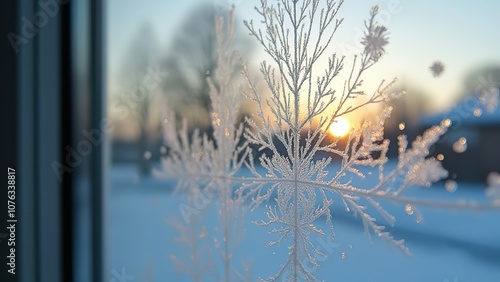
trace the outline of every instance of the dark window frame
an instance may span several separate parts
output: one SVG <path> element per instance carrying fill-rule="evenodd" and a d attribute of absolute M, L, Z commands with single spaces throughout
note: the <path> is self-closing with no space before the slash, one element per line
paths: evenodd
<path fill-rule="evenodd" d="M 15 80 L 15 95 L 17 139 L 16 158 L 17 163 L 19 231 L 17 237 L 18 246 L 17 277 L 19 282 L 32 282 L 105 281 L 104 268 L 105 261 L 103 228 L 105 179 L 104 150 L 106 141 L 94 147 L 82 165 L 73 168 L 72 173 L 63 173 L 61 182 L 54 170 L 54 162 L 66 165 L 67 147 L 75 148 L 79 139 L 75 133 L 83 129 L 76 119 L 83 118 L 89 122 L 83 125 L 86 129 L 99 128 L 105 116 L 104 21 L 104 2 L 97 0 L 86 1 L 84 5 L 88 11 L 84 17 L 75 17 L 77 4 L 68 0 L 20 0 L 11 2 L 13 10 L 2 10 L 3 14 L 14 14 L 15 34 L 23 35 L 26 19 L 31 20 L 36 13 L 44 11 L 39 3 L 55 2 L 58 6 L 58 11 L 48 17 L 47 23 L 38 27 L 35 35 L 30 38 L 27 43 L 19 44 L 19 53 L 7 54 L 14 57 L 12 68 L 16 69 Z M 76 174 L 88 180 L 83 188 L 89 196 L 90 228 L 81 236 L 92 245 L 89 255 L 82 255 L 75 251 L 79 243 L 74 240 L 75 198 Z M 85 25 L 89 31 L 84 40 L 89 51 L 83 54 L 74 54 L 77 25 Z M 89 91 L 83 92 L 75 90 L 75 69 L 79 69 L 86 74 Z M 81 264 L 90 266 L 88 277 L 82 278 L 76 276 L 88 269 L 77 271 Z M 80 108 L 78 95 L 85 95 L 89 103 Z M 82 70 L 78 64 L 82 61 L 88 62 Z M 74 116 L 78 112 L 81 116 Z"/>

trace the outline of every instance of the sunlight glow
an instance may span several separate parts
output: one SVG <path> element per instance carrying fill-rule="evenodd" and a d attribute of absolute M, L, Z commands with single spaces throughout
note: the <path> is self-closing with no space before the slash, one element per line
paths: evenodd
<path fill-rule="evenodd" d="M 342 137 L 348 134 L 351 128 L 349 121 L 346 118 L 342 117 L 337 117 L 330 126 L 329 129 L 331 134 L 336 137 Z"/>

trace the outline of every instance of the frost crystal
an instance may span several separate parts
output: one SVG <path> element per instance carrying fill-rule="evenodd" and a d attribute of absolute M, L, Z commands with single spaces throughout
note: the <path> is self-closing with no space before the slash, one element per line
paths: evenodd
<path fill-rule="evenodd" d="M 487 196 L 489 196 L 496 200 L 500 200 L 500 173 L 496 172 L 492 172 L 488 175 L 487 180 L 487 182 L 488 186 L 485 192 Z"/>
<path fill-rule="evenodd" d="M 274 199 L 275 203 L 267 203 L 267 221 L 260 221 L 261 225 L 274 227 L 271 232 L 278 237 L 268 245 L 287 244 L 289 250 L 288 257 L 277 273 L 265 281 L 318 281 L 312 272 L 318 265 L 318 259 L 324 255 L 317 248 L 311 239 L 316 236 L 334 236 L 331 209 L 334 197 L 339 197 L 348 211 L 361 218 L 367 233 L 371 232 L 407 253 L 403 240 L 395 240 L 366 208 L 367 202 L 391 225 L 396 221 L 380 204 L 378 199 L 387 199 L 409 204 L 401 194 L 413 185 L 426 186 L 447 176 L 439 161 L 433 158 L 426 159 L 430 148 L 447 129 L 445 125 L 435 126 L 416 139 L 410 149 L 405 136 L 401 136 L 399 142 L 399 160 L 396 167 L 385 173 L 389 142 L 383 135 L 385 120 L 390 116 L 391 108 L 386 108 L 374 120 L 366 120 L 361 126 L 350 133 L 346 145 L 340 146 L 338 137 L 331 140 L 328 136 L 328 127 L 337 119 L 366 105 L 379 103 L 396 98 L 398 94 L 386 93 L 391 83 L 382 82 L 374 93 L 356 107 L 348 106 L 348 101 L 353 98 L 367 96 L 362 86 L 362 75 L 384 54 L 384 47 L 387 43 L 386 28 L 374 23 L 379 8 L 372 8 L 364 40 L 365 50 L 359 57 L 355 57 L 347 80 L 342 83 L 340 89 L 334 89 L 334 80 L 344 67 L 344 58 L 337 58 L 335 53 L 328 58 L 328 67 L 325 71 L 313 72 L 313 68 L 325 51 L 342 20 L 334 20 L 342 2 L 326 1 L 326 7 L 319 9 L 320 1 L 281 1 L 276 7 L 262 0 L 262 7 L 257 9 L 266 28 L 264 32 L 256 29 L 252 22 L 245 22 L 249 30 L 271 57 L 276 69 L 265 61 L 261 63 L 261 71 L 272 96 L 266 100 L 257 88 L 247 69 L 243 69 L 252 91 L 246 95 L 257 104 L 259 110 L 254 117 L 246 120 L 249 126 L 244 133 L 247 140 L 265 152 L 259 158 L 259 163 L 266 171 L 265 175 L 261 175 L 253 162 L 245 163 L 256 178 L 246 179 L 242 189 L 251 195 L 255 206 Z M 364 170 L 378 169 L 378 181 L 377 185 L 355 181 L 365 179 Z M 325 153 L 342 159 L 340 171 L 332 172 L 330 166 L 332 157 L 317 158 Z M 323 217 L 329 230 L 323 230 L 314 223 Z M 309 32 L 315 27 L 319 28 L 319 38 L 312 38 Z M 286 26 L 294 27 L 291 32 Z M 270 111 L 270 118 L 264 106 Z"/>
<path fill-rule="evenodd" d="M 439 77 L 444 71 L 444 66 L 442 62 L 438 61 L 437 61 L 433 63 L 429 68 L 434 78 L 435 77 Z"/>
<path fill-rule="evenodd" d="M 369 54 L 372 60 L 377 61 L 385 52 L 385 47 L 388 43 L 387 32 L 387 28 L 383 26 L 378 25 L 375 21 L 375 17 L 378 12 L 378 5 L 371 9 L 371 16 L 370 21 L 365 23 L 367 30 L 363 39 L 362 43 L 365 47 L 365 52 Z"/>
<path fill-rule="evenodd" d="M 486 105 L 487 112 L 493 113 L 497 109 L 499 102 L 500 92 L 499 85 L 500 87 L 500 82 L 494 82 L 491 74 L 487 79 L 483 77 L 479 78 L 479 83 L 477 89 L 476 89 L 479 95 L 480 100 L 481 104 Z"/>
<path fill-rule="evenodd" d="M 265 96 L 247 66 L 242 67 L 250 89 L 245 95 L 257 105 L 255 114 L 245 118 L 246 127 L 236 122 L 239 97 L 231 88 L 228 79 L 233 61 L 227 50 L 226 41 L 219 38 L 219 59 L 217 71 L 209 77 L 212 108 L 211 116 L 214 135 L 213 141 L 195 131 L 189 138 L 186 123 L 178 131 L 171 115 L 166 121 L 165 140 L 171 152 L 164 161 L 164 173 L 179 178 L 179 188 L 189 192 L 192 201 L 205 192 L 215 194 L 223 234 L 214 240 L 225 266 L 225 281 L 231 281 L 229 272 L 235 238 L 231 235 L 241 218 L 241 208 L 245 199 L 250 199 L 253 208 L 265 204 L 267 219 L 256 223 L 273 229 L 269 232 L 275 237 L 268 246 L 287 245 L 288 255 L 275 274 L 264 281 L 318 281 L 313 272 L 325 256 L 316 243 L 324 236 L 334 237 L 331 207 L 336 199 L 350 212 L 361 219 L 367 235 L 374 234 L 406 253 L 410 253 L 403 240 L 395 239 L 379 221 L 379 218 L 391 226 L 397 220 L 381 205 L 381 200 L 392 201 L 403 205 L 407 213 L 417 215 L 417 222 L 422 222 L 422 217 L 416 206 L 420 204 L 439 206 L 439 203 L 406 197 L 405 192 L 415 186 L 427 186 L 446 177 L 448 173 L 441 165 L 442 158 L 428 157 L 430 148 L 447 130 L 452 121 L 447 120 L 427 130 L 410 144 L 403 134 L 398 139 L 399 154 L 396 164 L 387 165 L 389 142 L 384 136 L 384 123 L 391 113 L 391 107 L 384 108 L 375 118 L 365 120 L 359 127 L 352 129 L 346 140 L 340 141 L 340 137 L 331 136 L 328 129 L 338 119 L 371 104 L 378 104 L 397 98 L 401 94 L 387 92 L 393 82 L 383 82 L 369 95 L 362 82 L 367 70 L 379 61 L 387 43 L 386 28 L 375 23 L 378 7 L 372 8 L 363 43 L 366 48 L 347 65 L 345 58 L 326 54 L 333 37 L 343 20 L 336 17 L 344 1 L 296 0 L 281 0 L 275 5 L 271 5 L 265 0 L 261 0 L 261 7 L 256 8 L 265 30 L 256 29 L 252 21 L 244 22 L 250 33 L 260 44 L 272 61 L 261 61 L 260 70 L 269 94 Z M 238 172 L 244 166 L 253 175 L 242 177 Z M 332 168 L 333 158 L 340 160 L 338 171 Z M 338 76 L 347 67 L 346 79 L 340 82 Z M 459 202 L 458 207 L 477 207 L 476 203 L 469 204 Z M 223 31 L 219 22 L 218 34 L 232 34 L 231 30 Z M 317 224 L 320 219 L 326 222 L 327 229 Z M 327 62 L 325 69 L 319 69 L 323 62 Z M 351 102 L 353 98 L 360 98 L 355 104 Z M 499 187 L 495 180 L 491 187 Z"/>
<path fill-rule="evenodd" d="M 240 280 L 247 275 L 235 271 L 232 265 L 232 258 L 241 238 L 243 220 L 242 216 L 243 210 L 241 194 L 234 194 L 232 178 L 235 173 L 239 171 L 251 150 L 242 139 L 243 126 L 238 120 L 238 111 L 242 96 L 233 90 L 231 83 L 232 72 L 237 61 L 236 56 L 231 47 L 234 32 L 233 27 L 233 11 L 230 11 L 226 24 L 222 16 L 216 17 L 217 52 L 218 56 L 217 67 L 207 80 L 210 88 L 209 96 L 212 103 L 211 120 L 213 131 L 213 140 L 196 130 L 189 136 L 187 122 L 183 121 L 179 130 L 172 113 L 164 121 L 164 140 L 169 149 L 169 155 L 162 161 L 163 171 L 156 174 L 162 177 L 179 179 L 177 189 L 188 195 L 188 205 L 181 203 L 179 209 L 186 226 L 176 224 L 175 228 L 182 233 L 182 237 L 190 237 L 193 241 L 183 241 L 192 253 L 188 260 L 194 261 L 195 267 L 188 265 L 173 257 L 176 265 L 181 266 L 180 271 L 191 269 L 190 273 L 193 278 L 195 274 L 210 270 L 207 266 L 199 270 L 202 252 L 195 249 L 198 240 L 205 237 L 198 234 L 189 234 L 201 230 L 192 226 L 201 223 L 203 216 L 214 198 L 219 215 L 220 227 L 214 233 L 213 241 L 224 267 L 224 281 Z"/>

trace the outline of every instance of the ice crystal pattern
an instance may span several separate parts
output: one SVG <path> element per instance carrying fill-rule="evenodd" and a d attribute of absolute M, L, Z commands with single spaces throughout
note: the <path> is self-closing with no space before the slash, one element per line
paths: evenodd
<path fill-rule="evenodd" d="M 256 206 L 269 201 L 272 195 L 277 195 L 273 204 L 268 204 L 268 220 L 258 223 L 265 226 L 274 226 L 271 232 L 277 235 L 277 239 L 268 245 L 288 244 L 288 258 L 274 276 L 268 277 L 265 281 L 318 281 L 312 272 L 318 266 L 318 258 L 325 256 L 316 247 L 311 239 L 315 236 L 334 236 L 331 209 L 334 196 L 339 196 L 347 210 L 362 218 L 365 229 L 408 253 L 403 240 L 397 240 L 380 225 L 364 206 L 365 202 L 373 206 L 389 224 L 394 224 L 395 218 L 383 209 L 377 200 L 381 198 L 405 202 L 401 195 L 406 189 L 414 185 L 427 185 L 448 176 L 438 160 L 427 157 L 430 147 L 448 128 L 444 125 L 435 126 L 416 139 L 410 149 L 404 135 L 399 138 L 399 160 L 395 169 L 384 172 L 389 141 L 383 138 L 384 120 L 389 117 L 391 109 L 386 107 L 376 119 L 365 121 L 361 127 L 351 132 L 345 147 L 338 145 L 338 139 L 328 139 L 328 128 L 335 119 L 357 110 L 369 104 L 376 104 L 396 98 L 399 94 L 387 93 L 387 89 L 392 83 L 381 82 L 373 94 L 367 95 L 363 89 L 362 78 L 365 72 L 379 60 L 387 43 L 386 28 L 376 24 L 377 6 L 371 10 L 364 42 L 365 48 L 363 53 L 353 58 L 348 78 L 340 83 L 333 83 L 345 66 L 345 58 L 325 55 L 336 31 L 342 23 L 342 19 L 337 19 L 337 13 L 343 2 L 326 1 L 326 7 L 320 8 L 320 1 L 281 1 L 276 5 L 270 5 L 264 0 L 257 10 L 265 27 L 264 31 L 257 29 L 251 21 L 245 23 L 249 30 L 272 59 L 272 65 L 265 61 L 261 62 L 261 72 L 271 94 L 271 98 L 264 98 L 246 70 L 244 75 L 249 79 L 251 91 L 248 95 L 259 107 L 254 117 L 246 120 L 249 126 L 244 134 L 248 141 L 269 152 L 260 156 L 259 163 L 266 171 L 265 175 L 260 175 L 252 160 L 246 164 L 255 176 L 254 180 L 246 179 L 242 188 L 250 194 Z M 378 171 L 378 184 L 372 187 L 353 184 L 353 178 L 364 179 L 361 167 L 376 167 Z M 315 158 L 322 153 L 337 155 L 342 159 L 341 169 L 332 174 L 328 171 L 332 158 Z M 314 224 L 320 217 L 325 219 L 330 230 L 322 230 Z M 349 100 L 360 97 L 365 99 L 357 106 L 349 106 Z M 326 70 L 315 71 L 320 60 L 328 62 Z M 270 118 L 266 114 L 265 105 L 272 114 Z"/>
<path fill-rule="evenodd" d="M 215 230 L 213 241 L 224 270 L 223 276 L 225 281 L 248 281 L 248 268 L 244 271 L 235 271 L 231 261 L 240 241 L 243 221 L 242 217 L 243 211 L 241 195 L 235 195 L 233 187 L 232 176 L 240 170 L 251 149 L 242 141 L 243 125 L 238 122 L 238 110 L 243 96 L 232 89 L 231 78 L 234 67 L 239 61 L 235 52 L 231 49 L 234 36 L 233 23 L 233 11 L 226 17 L 220 16 L 216 18 L 217 52 L 218 56 L 217 67 L 213 75 L 207 78 L 210 90 L 209 95 L 212 104 L 211 121 L 213 132 L 213 140 L 196 130 L 189 136 L 187 122 L 184 120 L 179 127 L 172 113 L 164 122 L 164 141 L 169 148 L 169 156 L 162 161 L 163 171 L 157 174 L 161 177 L 174 177 L 179 180 L 176 188 L 188 195 L 189 205 L 181 204 L 179 208 L 184 220 L 185 226 L 176 222 L 174 226 L 179 232 L 182 238 L 191 238 L 179 241 L 190 250 L 190 256 L 187 261 L 179 259 L 175 256 L 171 258 L 176 264 L 179 271 L 188 272 L 195 281 L 200 281 L 213 266 L 200 256 L 207 252 L 199 249 L 199 241 L 207 236 L 209 231 L 192 225 L 201 224 L 199 219 L 206 213 L 205 209 L 212 203 L 212 199 L 216 199 L 216 204 L 220 223 L 220 227 Z"/>
<path fill-rule="evenodd" d="M 437 77 L 441 76 L 444 71 L 444 66 L 442 62 L 438 61 L 435 61 L 429 68 L 429 69 L 431 72 L 433 76 L 433 77 Z"/>
<path fill-rule="evenodd" d="M 487 112 L 493 113 L 497 109 L 499 102 L 500 92 L 499 85 L 500 87 L 500 82 L 495 82 L 491 74 L 490 76 L 486 78 L 482 77 L 479 79 L 479 83 L 476 90 L 479 95 L 480 103 L 486 105 Z"/>
<path fill-rule="evenodd" d="M 351 131 L 345 143 L 329 135 L 328 128 L 338 118 L 361 109 L 370 104 L 378 104 L 398 98 L 401 94 L 388 92 L 394 81 L 382 81 L 369 93 L 363 82 L 364 75 L 382 58 L 388 43 L 387 29 L 376 22 L 378 7 L 371 9 L 363 42 L 365 48 L 362 53 L 350 59 L 331 53 L 332 39 L 343 21 L 336 16 L 344 1 L 296 0 L 278 0 L 275 5 L 263 0 L 256 10 L 260 16 L 259 26 L 252 21 L 244 21 L 248 31 L 260 44 L 271 60 L 260 62 L 260 70 L 267 92 L 263 90 L 246 65 L 242 68 L 250 89 L 245 95 L 256 104 L 256 113 L 245 119 L 246 127 L 238 123 L 236 117 L 240 96 L 229 87 L 227 70 L 232 63 L 232 56 L 220 56 L 227 53 L 227 46 L 220 40 L 218 71 L 210 78 L 212 110 L 213 141 L 195 131 L 189 138 L 186 124 L 178 131 L 173 121 L 166 125 L 165 140 L 171 152 L 164 162 L 164 173 L 180 178 L 179 187 L 197 195 L 200 190 L 214 191 L 219 201 L 218 208 L 224 234 L 219 242 L 226 271 L 225 281 L 231 281 L 228 271 L 232 256 L 230 244 L 235 241 L 231 236 L 232 224 L 238 217 L 238 208 L 249 198 L 253 208 L 265 205 L 267 218 L 256 223 L 269 227 L 274 238 L 268 246 L 286 245 L 289 253 L 275 274 L 261 280 L 270 281 L 319 281 L 314 272 L 325 254 L 321 253 L 313 238 L 320 236 L 335 236 L 331 208 L 336 198 L 344 205 L 345 209 L 361 219 L 367 234 L 374 234 L 406 253 L 410 253 L 402 239 L 395 239 L 378 220 L 382 219 L 391 226 L 397 220 L 383 208 L 379 200 L 393 201 L 401 204 L 407 212 L 417 212 L 415 205 L 435 202 L 404 196 L 407 190 L 415 186 L 427 186 L 448 176 L 439 160 L 428 156 L 430 147 L 445 133 L 451 122 L 445 121 L 427 130 L 410 143 L 403 134 L 398 139 L 399 154 L 396 165 L 387 165 L 389 142 L 383 135 L 385 120 L 390 116 L 391 107 L 384 108 L 374 119 L 368 119 Z M 341 158 L 340 169 L 332 170 L 332 157 Z M 238 171 L 245 166 L 253 176 L 239 176 Z M 365 181 L 369 169 L 377 181 Z M 320 228 L 317 220 L 325 220 L 327 228 Z M 468 203 L 455 206 L 469 207 Z M 350 102 L 358 97 L 356 105 Z"/>
<path fill-rule="evenodd" d="M 378 7 L 376 6 L 371 10 L 370 21 L 365 23 L 367 31 L 365 33 L 362 43 L 365 48 L 365 53 L 369 55 L 372 60 L 377 61 L 385 52 L 385 47 L 388 43 L 387 28 L 384 26 L 377 25 L 375 21 L 375 16 L 378 12 Z"/>
<path fill-rule="evenodd" d="M 496 172 L 492 172 L 488 175 L 487 180 L 488 187 L 485 191 L 486 195 L 492 197 L 496 202 L 500 203 L 500 173 Z"/>

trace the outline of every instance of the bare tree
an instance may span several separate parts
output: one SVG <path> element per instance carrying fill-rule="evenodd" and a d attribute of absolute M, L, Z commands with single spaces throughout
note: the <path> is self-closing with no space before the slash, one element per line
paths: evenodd
<path fill-rule="evenodd" d="M 151 141 L 150 134 L 147 129 L 150 121 L 151 109 L 155 99 L 156 88 L 160 89 L 159 84 L 153 80 L 158 79 L 153 72 L 157 71 L 158 63 L 158 45 L 151 25 L 146 23 L 139 30 L 131 41 L 120 71 L 119 76 L 120 85 L 122 90 L 117 102 L 127 110 L 128 120 L 136 122 L 139 130 L 137 144 L 139 168 L 141 174 L 150 174 L 150 163 L 149 159 L 150 155 L 148 148 Z"/>
<path fill-rule="evenodd" d="M 204 3 L 195 8 L 181 25 L 174 39 L 169 52 L 163 63 L 164 68 L 169 70 L 170 76 L 163 86 L 163 90 L 166 95 L 169 106 L 175 113 L 177 120 L 187 119 L 190 127 L 208 128 L 210 124 L 209 113 L 211 109 L 211 102 L 209 96 L 210 88 L 206 78 L 212 75 L 217 67 L 218 61 L 216 28 L 214 19 L 218 13 L 214 6 L 209 3 Z M 236 25 L 234 45 L 241 55 L 247 57 L 250 53 L 252 44 L 248 43 L 249 39 L 244 38 Z M 240 65 L 234 64 L 230 79 L 232 83 L 237 84 L 240 77 Z M 227 18 L 228 13 L 221 13 L 221 17 Z"/>

